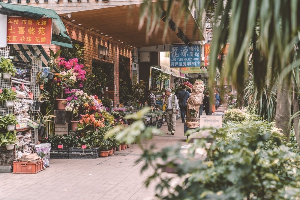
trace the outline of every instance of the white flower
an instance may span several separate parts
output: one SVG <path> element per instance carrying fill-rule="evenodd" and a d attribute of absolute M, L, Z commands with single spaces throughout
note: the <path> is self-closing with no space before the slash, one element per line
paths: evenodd
<path fill-rule="evenodd" d="M 74 75 L 70 77 L 71 80 L 76 81 L 76 75 L 75 77 Z"/>

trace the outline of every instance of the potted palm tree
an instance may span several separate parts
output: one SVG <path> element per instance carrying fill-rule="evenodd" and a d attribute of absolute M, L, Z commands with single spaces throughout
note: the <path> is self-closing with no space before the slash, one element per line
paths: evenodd
<path fill-rule="evenodd" d="M 0 60 L 0 70 L 2 74 L 4 80 L 5 79 L 9 79 L 12 77 L 10 76 L 15 76 L 16 70 L 16 69 L 13 64 L 12 61 L 12 60 L 4 58 L 5 57 L 1 57 Z"/>

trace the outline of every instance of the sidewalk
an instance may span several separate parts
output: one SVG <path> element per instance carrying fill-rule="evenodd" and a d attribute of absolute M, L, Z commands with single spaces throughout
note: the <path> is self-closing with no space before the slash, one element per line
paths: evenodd
<path fill-rule="evenodd" d="M 151 169 L 141 175 L 140 170 L 143 163 L 135 164 L 135 160 L 142 154 L 137 145 L 130 145 L 130 148 L 122 151 L 117 151 L 115 155 L 110 157 L 84 160 L 65 160 L 51 159 L 49 168 L 37 174 L 24 174 L 0 173 L 0 200 L 19 200 L 23 199 L 30 200 L 40 199 L 47 200 L 60 200 L 64 199 L 81 200 L 92 200 L 96 199 L 103 200 L 116 200 L 120 199 L 127 200 L 151 200 L 154 195 L 154 184 L 147 189 L 142 184 L 151 173 Z M 183 134 L 183 124 L 179 118 L 176 124 L 176 131 L 174 136 L 171 135 L 155 136 L 153 141 L 159 149 L 179 142 L 183 143 L 187 139 Z M 165 122 L 161 128 L 167 134 L 167 126 Z"/>

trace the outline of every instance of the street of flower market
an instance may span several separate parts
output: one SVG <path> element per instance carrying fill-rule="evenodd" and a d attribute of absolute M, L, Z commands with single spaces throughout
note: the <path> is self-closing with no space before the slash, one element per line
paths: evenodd
<path fill-rule="evenodd" d="M 215 200 L 232 199 L 300 200 L 300 195 L 300 77 L 299 73 L 300 33 L 300 1 L 281 1 L 195 0 L 189 1 L 115 0 L 34 0 L 5 0 L 0 3 L 0 200 L 43 199 L 156 200 L 161 199 L 188 200 L 211 199 Z"/>

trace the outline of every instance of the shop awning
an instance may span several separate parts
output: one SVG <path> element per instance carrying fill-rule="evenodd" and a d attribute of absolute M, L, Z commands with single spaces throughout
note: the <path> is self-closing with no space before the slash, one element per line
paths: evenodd
<path fill-rule="evenodd" d="M 65 47 L 72 48 L 72 45 L 71 40 L 67 33 L 66 29 L 63 23 L 60 18 L 54 10 L 37 7 L 35 7 L 24 5 L 19 5 L 1 2 L 0 5 L 0 14 L 11 16 L 18 16 L 25 17 L 37 20 L 44 17 L 51 18 L 53 19 L 52 38 L 52 44 L 60 45 L 61 46 Z"/>
<path fill-rule="evenodd" d="M 43 68 L 44 67 L 47 67 L 49 58 L 43 47 L 40 45 L 31 45 L 17 44 L 13 44 L 12 46 L 11 44 L 12 52 L 14 52 L 14 61 L 24 62 L 27 63 L 27 62 L 32 63 L 32 59 L 35 57 L 39 57 L 41 59 Z"/>

